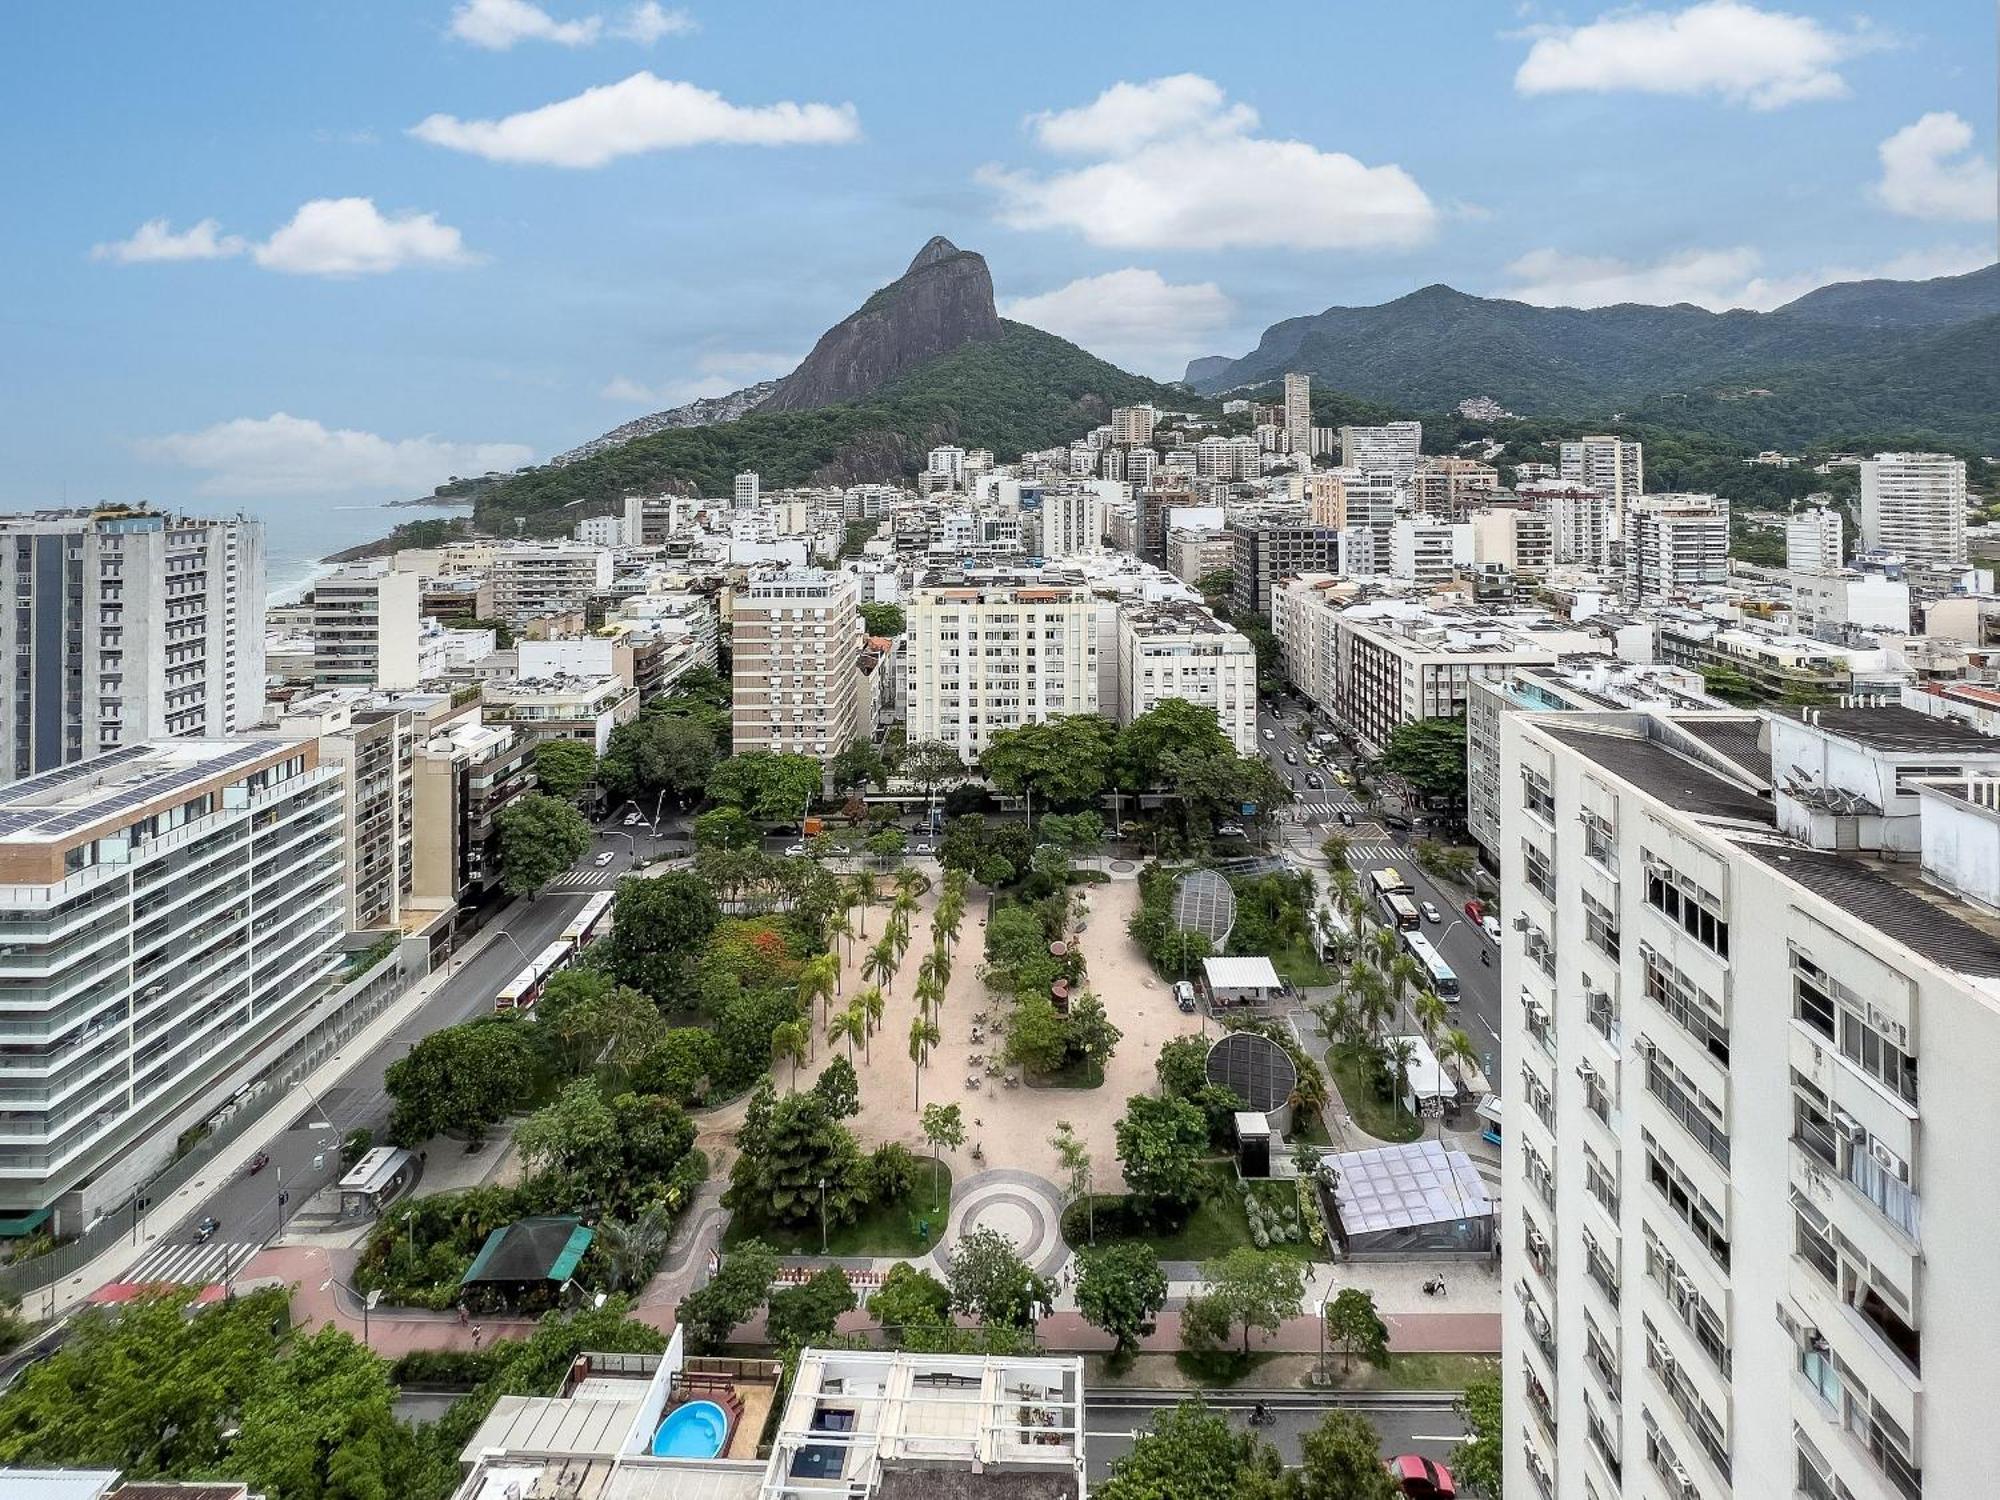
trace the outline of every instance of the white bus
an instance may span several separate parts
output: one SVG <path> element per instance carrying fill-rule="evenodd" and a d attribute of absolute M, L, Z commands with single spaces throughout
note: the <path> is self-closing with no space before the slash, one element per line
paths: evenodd
<path fill-rule="evenodd" d="M 1445 962 L 1433 943 L 1420 931 L 1407 931 L 1402 934 L 1404 945 L 1409 953 L 1426 971 L 1429 977 L 1429 987 L 1442 998 L 1450 1002 L 1456 1002 L 1460 995 L 1459 982 L 1455 973 Z"/>
<path fill-rule="evenodd" d="M 567 965 L 574 953 L 567 943 L 559 940 L 545 947 L 533 962 L 495 996 L 495 1011 L 531 1008 L 536 1002 L 549 977 Z"/>
<path fill-rule="evenodd" d="M 604 891 L 591 895 L 562 933 L 562 942 L 570 948 L 572 953 L 579 952 L 608 929 L 610 912 L 616 892 Z"/>

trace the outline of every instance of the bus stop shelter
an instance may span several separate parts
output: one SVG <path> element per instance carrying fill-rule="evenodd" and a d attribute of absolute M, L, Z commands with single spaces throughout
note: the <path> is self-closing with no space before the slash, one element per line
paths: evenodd
<path fill-rule="evenodd" d="M 406 1149 L 386 1146 L 371 1149 L 338 1181 L 342 1218 L 378 1217 L 383 1206 L 413 1178 L 414 1156 Z"/>

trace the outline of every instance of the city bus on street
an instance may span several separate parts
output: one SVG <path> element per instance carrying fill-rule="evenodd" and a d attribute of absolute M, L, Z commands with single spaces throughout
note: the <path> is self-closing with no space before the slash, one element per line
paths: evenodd
<path fill-rule="evenodd" d="M 495 996 L 495 1010 L 502 1011 L 531 1008 L 537 1001 L 543 988 L 550 977 L 568 964 L 574 952 L 566 942 L 559 940 L 546 946 L 537 957 Z"/>
<path fill-rule="evenodd" d="M 1386 908 L 1388 898 L 1393 895 L 1412 896 L 1414 887 L 1393 867 L 1383 867 L 1369 872 L 1367 877 L 1371 893 L 1379 906 Z"/>
<path fill-rule="evenodd" d="M 561 940 L 574 955 L 609 930 L 611 908 L 615 899 L 615 892 L 605 891 L 592 894 L 564 930 Z"/>
<path fill-rule="evenodd" d="M 1448 966 L 1435 946 L 1422 932 L 1405 930 L 1402 940 L 1407 951 L 1428 974 L 1428 988 L 1447 1001 L 1456 1003 L 1460 995 L 1460 986 L 1454 971 Z"/>

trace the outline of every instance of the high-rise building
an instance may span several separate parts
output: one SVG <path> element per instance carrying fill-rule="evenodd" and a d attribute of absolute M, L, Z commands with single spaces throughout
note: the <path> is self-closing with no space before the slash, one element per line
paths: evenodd
<path fill-rule="evenodd" d="M 265 588 L 262 522 L 243 519 L 203 520 L 128 508 L 105 508 L 92 512 L 49 512 L 0 519 L 0 544 L 8 563 L 0 578 L 0 658 L 14 663 L 9 690 L 0 699 L 0 779 L 25 776 L 146 740 L 184 736 L 219 737 L 256 727 L 263 709 Z"/>
<path fill-rule="evenodd" d="M 1829 506 L 1819 505 L 1791 513 L 1786 522 L 1786 567 L 1793 572 L 1831 573 L 1840 571 L 1845 561 L 1843 515 Z"/>
<path fill-rule="evenodd" d="M 1425 516 L 1461 522 L 1486 503 L 1498 488 L 1499 470 L 1481 461 L 1454 457 L 1426 456 L 1420 459 L 1411 486 L 1416 511 Z"/>
<path fill-rule="evenodd" d="M 1664 494 L 1641 497 L 1627 506 L 1624 544 L 1625 600 L 1630 605 L 1659 604 L 1685 595 L 1690 589 L 1724 583 L 1728 580 L 1729 504 L 1712 495 Z"/>
<path fill-rule="evenodd" d="M 1963 460 L 1933 453 L 1881 453 L 1859 464 L 1862 549 L 1896 554 L 1912 561 L 1957 564 L 1966 562 L 1966 468 Z"/>
<path fill-rule="evenodd" d="M 908 742 L 939 740 L 952 745 L 968 762 L 975 761 L 997 731 L 1058 717 L 1099 711 L 1099 612 L 1113 608 L 1073 573 L 1025 571 L 969 576 L 963 585 L 921 584 L 908 600 L 904 659 Z"/>
<path fill-rule="evenodd" d="M 754 509 L 760 504 L 761 494 L 760 475 L 752 470 L 735 475 L 733 491 L 733 507 L 737 509 Z"/>
<path fill-rule="evenodd" d="M 1471 513 L 1468 523 L 1473 532 L 1473 559 L 1476 563 L 1497 565 L 1513 572 L 1539 574 L 1547 572 L 1555 560 L 1554 524 L 1550 516 L 1517 504 L 1491 507 Z"/>
<path fill-rule="evenodd" d="M 1135 491 L 1145 488 L 1153 482 L 1158 466 L 1158 454 L 1151 447 L 1135 446 L 1126 452 L 1124 463 L 1124 478 Z"/>
<path fill-rule="evenodd" d="M 1257 714 L 1258 677 L 1255 650 L 1245 635 L 1219 622 L 1205 607 L 1185 601 L 1123 604 L 1118 614 L 1118 720 L 1126 724 L 1170 698 L 1215 710 L 1221 728 L 1241 754 L 1252 754 L 1258 749 Z"/>
<path fill-rule="evenodd" d="M 563 540 L 540 543 L 518 543 L 494 549 L 490 566 L 495 609 L 501 619 L 517 624 L 545 616 L 582 611 L 592 598 L 610 588 L 614 570 L 611 551 Z"/>
<path fill-rule="evenodd" d="M 322 761 L 346 767 L 343 864 L 346 892 L 346 927 L 355 932 L 398 926 L 413 884 L 415 827 L 413 772 L 419 732 L 417 707 L 365 688 L 332 688 L 290 702 L 279 719 L 280 732 L 289 738 L 316 740 Z"/>
<path fill-rule="evenodd" d="M 1293 372 L 1284 376 L 1284 417 L 1283 432 L 1288 449 L 1293 453 L 1310 454 L 1312 441 L 1311 403 L 1310 399 L 1311 383 L 1309 374 Z"/>
<path fill-rule="evenodd" d="M 320 762 L 316 743 L 248 737 L 171 739 L 132 745 L 18 782 L 0 792 L 0 924 L 8 932 L 8 982 L 0 992 L 0 1027 L 6 1031 L 6 1129 L 0 1145 L 0 1215 L 33 1228 L 54 1211 L 57 1231 L 72 1234 L 123 1202 L 172 1156 L 175 1140 L 278 1059 L 339 965 L 342 929 L 341 772 Z"/>
<path fill-rule="evenodd" d="M 1408 483 L 1416 473 L 1421 447 L 1422 428 L 1419 422 L 1400 421 L 1378 426 L 1344 426 L 1340 428 L 1341 466 L 1366 472 L 1387 470 L 1399 483 Z"/>
<path fill-rule="evenodd" d="M 1080 486 L 1056 486 L 1043 489 L 1041 502 L 1039 549 L 1043 559 L 1055 560 L 1075 555 L 1096 554 L 1102 552 L 1105 533 L 1105 489 L 1123 487 L 1085 484 Z"/>
<path fill-rule="evenodd" d="M 1911 710 L 1825 707 L 1761 714 L 1601 711 L 1500 714 L 1501 1018 L 1508 1139 L 1503 1170 L 1505 1480 L 1509 1494 L 1719 1500 L 1726 1496 L 1919 1500 L 1984 1465 L 2000 1307 L 1994 1293 L 1989 1126 L 1968 1108 L 2000 1065 L 2000 740 Z"/>
<path fill-rule="evenodd" d="M 416 687 L 420 679 L 419 644 L 422 579 L 418 573 L 392 571 L 384 560 L 343 566 L 316 581 L 312 591 L 315 684 L 322 687 L 353 687 L 398 690 Z"/>
<path fill-rule="evenodd" d="M 1149 444 L 1152 440 L 1158 419 L 1158 410 L 1149 404 L 1121 407 L 1114 407 L 1111 414 L 1111 443 L 1125 446 Z"/>
<path fill-rule="evenodd" d="M 1234 527 L 1234 578 L 1232 608 L 1239 614 L 1248 613 L 1267 620 L 1270 616 L 1272 590 L 1285 579 L 1302 574 L 1342 571 L 1341 531 L 1333 527 L 1308 524 L 1265 522 Z"/>
<path fill-rule="evenodd" d="M 1612 536 L 1611 504 L 1603 492 L 1589 486 L 1568 484 L 1552 480 L 1517 482 L 1516 496 L 1538 513 L 1549 517 L 1552 524 L 1555 563 L 1601 570 L 1608 565 Z"/>
<path fill-rule="evenodd" d="M 1594 488 L 1604 495 L 1608 503 L 1614 537 L 1623 535 L 1623 519 L 1628 506 L 1645 492 L 1642 443 L 1612 435 L 1594 435 L 1563 441 L 1559 447 L 1559 475 L 1566 484 Z"/>
<path fill-rule="evenodd" d="M 963 448 L 945 445 L 931 449 L 928 456 L 927 473 L 935 487 L 955 489 L 963 488 L 966 453 Z"/>
<path fill-rule="evenodd" d="M 1459 566 L 1474 561 L 1474 538 L 1472 525 L 1425 518 L 1406 517 L 1392 523 L 1389 551 L 1389 576 L 1426 585 L 1450 583 Z"/>
<path fill-rule="evenodd" d="M 804 569 L 758 575 L 735 593 L 732 610 L 732 744 L 737 754 L 761 751 L 802 754 L 826 760 L 844 748 L 861 727 L 859 663 L 863 635 L 857 583 L 852 576 L 831 570 Z"/>

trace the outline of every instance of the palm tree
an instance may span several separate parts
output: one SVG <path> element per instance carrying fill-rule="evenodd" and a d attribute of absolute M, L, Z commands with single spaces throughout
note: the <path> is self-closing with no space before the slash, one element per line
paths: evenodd
<path fill-rule="evenodd" d="M 1309 1064 L 1299 1069 L 1297 1079 L 1288 1101 L 1296 1112 L 1302 1110 L 1315 1115 L 1326 1107 L 1329 1096 L 1326 1079 L 1320 1068 Z"/>
<path fill-rule="evenodd" d="M 1478 1051 L 1468 1032 L 1461 1028 L 1452 1028 L 1446 1032 L 1436 1045 L 1436 1052 L 1441 1063 L 1452 1068 L 1457 1081 L 1463 1088 L 1465 1080 L 1465 1069 L 1478 1061 Z"/>
<path fill-rule="evenodd" d="M 854 1046 L 857 1041 L 865 1043 L 868 1039 L 868 1029 L 865 1009 L 852 1004 L 830 1015 L 826 1030 L 826 1037 L 830 1044 L 845 1038 L 848 1045 L 851 1063 Z"/>
<path fill-rule="evenodd" d="M 929 1049 L 941 1042 L 941 1033 L 936 1023 L 920 1014 L 912 1020 L 909 1036 L 909 1054 L 915 1066 L 916 1090 L 916 1105 L 921 1110 L 921 1071 L 927 1058 Z"/>
<path fill-rule="evenodd" d="M 1401 1037 L 1386 1043 L 1382 1049 L 1385 1077 L 1391 1091 L 1390 1096 L 1392 1103 L 1399 1104 L 1402 1082 L 1406 1080 L 1408 1067 L 1415 1054 L 1414 1044 L 1408 1037 Z"/>
<path fill-rule="evenodd" d="M 1397 954 L 1384 971 L 1384 976 L 1388 983 L 1396 1014 L 1400 1016 L 1405 995 L 1414 989 L 1422 988 L 1428 977 L 1426 971 L 1408 954 Z"/>
<path fill-rule="evenodd" d="M 665 1252 L 672 1230 L 671 1211 L 665 1203 L 656 1203 L 637 1220 L 627 1225 L 606 1214 L 597 1222 L 594 1242 L 604 1257 L 607 1279 L 612 1290 L 640 1287 L 650 1278 Z"/>
<path fill-rule="evenodd" d="M 880 985 L 886 993 L 890 988 L 900 956 L 886 935 L 870 948 L 862 963 L 861 972 L 863 979 L 872 984 Z"/>
<path fill-rule="evenodd" d="M 1426 988 L 1417 994 L 1412 1003 L 1412 1012 L 1419 1030 L 1436 1051 L 1439 1044 L 1439 1039 L 1449 1018 L 1448 1007 L 1441 997 Z"/>
<path fill-rule="evenodd" d="M 886 1008 L 886 1000 L 880 988 L 871 987 L 860 992 L 855 998 L 853 1004 L 862 1010 L 867 1020 L 869 1034 L 882 1023 Z"/>
<path fill-rule="evenodd" d="M 1377 969 L 1385 974 L 1401 952 L 1400 934 L 1395 929 L 1384 926 L 1376 929 L 1370 933 L 1367 942 L 1372 951 L 1369 955 L 1371 961 Z"/>
<path fill-rule="evenodd" d="M 822 936 L 829 949 L 833 951 L 841 940 L 846 940 L 850 960 L 852 955 L 852 943 L 855 931 L 850 909 L 841 908 L 831 912 L 823 925 Z"/>
<path fill-rule="evenodd" d="M 924 876 L 916 870 L 906 866 L 898 871 L 895 877 L 895 883 L 899 896 L 911 896 L 913 903 L 918 890 L 927 883 Z"/>
<path fill-rule="evenodd" d="M 906 914 L 892 913 L 885 927 L 885 937 L 894 948 L 899 959 L 906 952 L 911 940 L 909 919 Z"/>
<path fill-rule="evenodd" d="M 935 1003 L 941 1005 L 943 997 L 943 988 L 933 977 L 920 971 L 914 986 L 913 993 L 923 1015 L 929 1016 L 931 1008 Z"/>
<path fill-rule="evenodd" d="M 772 1030 L 772 1061 L 774 1069 L 780 1060 L 789 1059 L 792 1064 L 788 1090 L 795 1091 L 797 1067 L 806 1059 L 810 1032 L 807 1022 L 802 1019 L 781 1023 Z"/>
<path fill-rule="evenodd" d="M 820 1002 L 829 1002 L 838 993 L 839 979 L 839 964 L 831 952 L 812 957 L 801 965 L 797 982 L 799 999 L 807 1006 L 809 1015 L 814 1013 Z"/>
<path fill-rule="evenodd" d="M 935 986 L 938 998 L 942 999 L 952 971 L 952 963 L 948 954 L 941 948 L 935 948 L 920 961 L 918 972 L 919 982 L 929 981 Z"/>
<path fill-rule="evenodd" d="M 855 873 L 844 884 L 844 900 L 849 909 L 858 908 L 860 912 L 858 935 L 863 939 L 867 939 L 866 922 L 867 909 L 875 899 L 876 889 L 873 877 L 865 873 Z"/>

